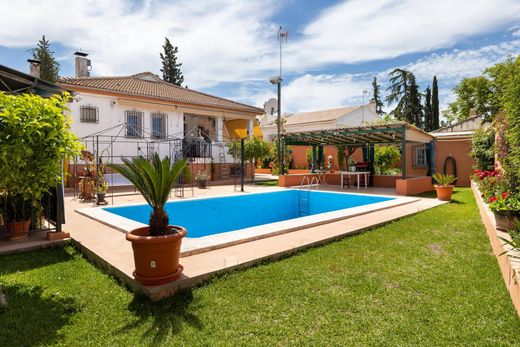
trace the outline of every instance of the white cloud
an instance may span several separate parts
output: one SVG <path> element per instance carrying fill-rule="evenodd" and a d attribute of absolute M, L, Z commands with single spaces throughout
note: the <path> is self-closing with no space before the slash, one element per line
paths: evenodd
<path fill-rule="evenodd" d="M 459 50 L 455 49 L 441 54 L 430 54 L 413 62 L 400 67 L 413 72 L 422 91 L 431 84 L 434 75 L 438 77 L 440 106 L 442 110 L 454 99 L 453 88 L 461 79 L 480 75 L 485 69 L 505 60 L 509 56 L 515 56 L 520 54 L 520 39 L 495 45 L 490 45 L 470 50 Z M 296 112 L 331 108 L 340 106 L 360 104 L 362 100 L 362 89 L 372 91 L 371 83 L 373 76 L 377 76 L 383 97 L 386 93 L 388 85 L 388 74 L 394 68 L 386 70 L 360 74 L 304 74 L 293 80 L 283 87 L 282 96 L 282 108 L 284 112 Z M 274 88 L 259 87 L 253 84 L 234 97 L 241 100 L 259 105 L 270 98 L 276 96 Z M 391 110 L 391 107 L 387 107 L 387 111 Z"/>
<path fill-rule="evenodd" d="M 288 45 L 287 69 L 296 71 L 308 68 L 314 68 L 333 63 L 350 63 L 391 58 L 409 53 L 426 52 L 441 48 L 448 48 L 460 41 L 473 35 L 503 28 L 518 21 L 520 14 L 520 2 L 516 0 L 472 0 L 460 1 L 446 0 L 428 1 L 406 0 L 387 0 L 377 1 L 351 0 L 326 9 L 319 17 L 303 29 L 303 39 Z"/>
<path fill-rule="evenodd" d="M 0 0 L 2 19 L 0 23 L 0 45 L 10 47 L 32 47 L 43 32 L 54 42 L 59 42 L 72 50 L 82 48 L 90 52 L 93 63 L 93 73 L 98 75 L 129 74 L 147 70 L 158 72 L 160 67 L 159 54 L 165 36 L 169 36 L 179 48 L 179 56 L 187 82 L 192 88 L 203 88 L 217 85 L 221 82 L 238 82 L 263 80 L 277 72 L 277 55 L 276 26 L 272 21 L 272 16 L 281 10 L 288 11 L 290 7 L 283 8 L 284 2 L 272 0 L 251 1 L 227 0 L 208 0 L 146 1 L 138 4 L 122 0 L 101 0 L 79 1 L 56 0 L 40 1 L 18 0 L 15 6 L 11 0 Z M 374 1 L 350 0 L 325 9 L 317 18 L 290 37 L 285 54 L 285 72 L 307 74 L 331 63 L 349 63 L 385 59 L 412 52 L 424 52 L 452 45 L 472 35 L 511 25 L 520 16 L 520 2 L 513 0 L 418 1 L 414 0 L 386 0 Z M 317 85 L 323 86 L 325 82 L 317 81 Z"/>
<path fill-rule="evenodd" d="M 88 51 L 93 62 L 93 73 L 97 75 L 130 74 L 142 71 L 159 71 L 160 65 L 159 55 L 165 36 L 171 37 L 174 44 L 179 46 L 179 58 L 190 87 L 200 88 L 217 84 L 222 81 L 238 81 L 246 79 L 253 79 L 275 64 L 272 52 L 276 42 L 275 29 L 266 19 L 278 8 L 273 0 L 247 2 L 226 0 L 180 1 L 171 2 L 147 1 L 141 5 L 132 7 L 132 3 L 121 0 L 97 0 L 72 2 L 64 0 L 37 2 L 26 0 L 17 1 L 15 6 L 9 0 L 0 0 L 2 19 L 0 23 L 0 45 L 11 47 L 32 47 L 44 32 L 53 42 L 59 42 L 74 49 L 82 48 Z"/>

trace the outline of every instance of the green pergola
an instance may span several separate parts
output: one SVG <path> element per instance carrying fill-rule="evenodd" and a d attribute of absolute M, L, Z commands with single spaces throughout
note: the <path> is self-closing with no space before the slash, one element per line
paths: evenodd
<path fill-rule="evenodd" d="M 402 176 L 406 178 L 406 144 L 429 144 L 435 137 L 406 122 L 393 122 L 391 123 L 353 127 L 345 126 L 332 129 L 320 130 L 314 130 L 298 132 L 289 132 L 284 134 L 284 141 L 285 145 L 298 146 L 312 146 L 313 150 L 313 162 L 316 155 L 316 148 L 322 147 L 328 145 L 335 145 L 362 147 L 372 147 L 375 145 L 396 145 L 401 147 L 402 155 Z"/>

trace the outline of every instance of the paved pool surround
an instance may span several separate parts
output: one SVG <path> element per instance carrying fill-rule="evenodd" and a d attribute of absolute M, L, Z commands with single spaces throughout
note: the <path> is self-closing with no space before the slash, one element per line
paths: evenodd
<path fill-rule="evenodd" d="M 180 260 L 185 269 L 180 278 L 170 283 L 159 286 L 144 286 L 135 281 L 132 274 L 134 267 L 131 244 L 126 240 L 122 231 L 74 211 L 93 205 L 79 202 L 70 197 L 66 199 L 66 221 L 65 230 L 71 233 L 72 240 L 90 261 L 115 276 L 131 290 L 149 297 L 152 302 L 171 295 L 182 289 L 194 287 L 221 273 L 249 267 L 268 260 L 273 260 L 285 257 L 304 249 L 321 245 L 359 233 L 389 222 L 445 203 L 435 199 L 417 198 L 417 201 L 360 214 L 325 223 L 298 228 L 292 231 L 239 243 L 194 254 L 187 254 Z M 219 186 L 204 190 L 195 189 L 195 197 L 233 194 L 234 186 Z M 144 199 L 138 194 L 124 194 L 114 197 L 114 206 L 126 204 L 144 203 Z M 365 192 L 380 195 L 393 195 L 395 189 L 370 188 Z M 281 189 L 277 187 L 260 187 L 247 185 L 246 192 L 271 191 Z M 336 186 L 321 186 L 319 190 L 342 191 Z M 356 193 L 355 189 L 350 191 Z"/>

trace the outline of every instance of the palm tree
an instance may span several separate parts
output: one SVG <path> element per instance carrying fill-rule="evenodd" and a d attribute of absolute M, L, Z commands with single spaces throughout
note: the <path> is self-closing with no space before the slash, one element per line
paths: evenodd
<path fill-rule="evenodd" d="M 183 173 L 186 167 L 186 163 L 183 159 L 172 164 L 170 158 L 166 156 L 162 161 L 156 152 L 150 161 L 141 156 L 133 159 L 122 158 L 123 164 L 113 164 L 109 166 L 129 180 L 143 196 L 153 210 L 150 217 L 149 226 L 149 236 L 160 236 L 170 234 L 169 219 L 165 209 L 165 205 L 168 199 L 170 193 L 179 175 Z"/>

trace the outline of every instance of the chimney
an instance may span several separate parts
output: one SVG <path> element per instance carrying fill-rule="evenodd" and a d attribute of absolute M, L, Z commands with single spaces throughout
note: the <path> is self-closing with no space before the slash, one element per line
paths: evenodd
<path fill-rule="evenodd" d="M 73 54 L 76 56 L 75 61 L 75 77 L 90 77 L 91 63 L 90 59 L 85 58 L 89 55 L 88 54 L 80 51 L 78 51 Z"/>
<path fill-rule="evenodd" d="M 36 59 L 27 59 L 27 63 L 28 61 L 30 65 L 30 75 L 31 75 L 37 78 L 40 78 L 40 69 L 41 61 Z"/>

